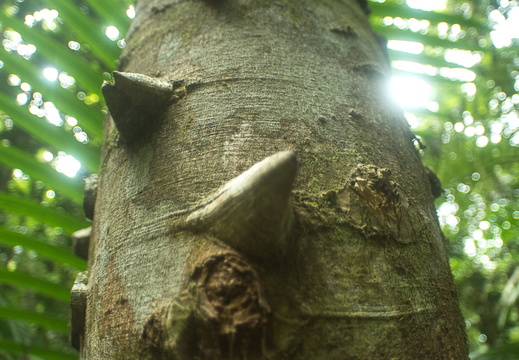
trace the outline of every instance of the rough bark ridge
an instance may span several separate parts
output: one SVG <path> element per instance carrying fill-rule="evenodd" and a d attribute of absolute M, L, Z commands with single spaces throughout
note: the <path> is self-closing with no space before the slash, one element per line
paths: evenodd
<path fill-rule="evenodd" d="M 76 340 L 85 359 L 466 359 L 464 331 L 443 239 L 434 211 L 430 186 L 403 115 L 387 101 L 384 89 L 389 69 L 378 40 L 368 26 L 365 1 L 327 0 L 141 0 L 136 2 L 136 14 L 114 83 L 106 84 L 103 91 L 112 116 L 107 120 L 90 247 L 88 282 L 77 282 L 76 291 L 79 304 L 85 304 L 86 322 L 76 319 Z"/>

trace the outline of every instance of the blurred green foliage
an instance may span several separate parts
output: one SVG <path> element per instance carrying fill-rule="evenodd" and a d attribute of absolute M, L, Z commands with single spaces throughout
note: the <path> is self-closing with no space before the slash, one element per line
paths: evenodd
<path fill-rule="evenodd" d="M 124 33 L 130 21 L 125 11 L 131 6 L 128 1 L 10 0 L 0 3 L 0 26 L 3 33 L 3 46 L 0 53 L 0 164 L 0 245 L 0 359 L 77 359 L 77 353 L 70 347 L 68 337 L 69 295 L 73 280 L 78 271 L 86 269 L 86 262 L 71 252 L 71 233 L 89 225 L 82 213 L 83 177 L 98 170 L 99 162 L 99 148 L 102 140 L 103 106 L 100 88 L 103 80 L 109 79 L 124 42 Z M 106 36 L 108 25 L 121 30 L 121 34 L 114 41 Z"/>
<path fill-rule="evenodd" d="M 519 57 L 518 49 L 519 23 L 519 3 L 515 1 L 449 1 L 445 10 L 450 16 L 430 16 L 420 11 L 409 9 L 399 12 L 386 2 L 373 11 L 377 18 L 372 18 L 378 31 L 384 33 L 384 24 L 388 24 L 399 39 L 419 41 L 424 45 L 423 52 L 411 57 L 391 51 L 396 76 L 403 75 L 398 61 L 414 61 L 437 68 L 419 68 L 421 79 L 433 85 L 431 99 L 418 107 L 405 108 L 412 128 L 426 148 L 421 151 L 424 163 L 434 170 L 442 182 L 445 194 L 436 202 L 440 223 L 451 242 L 451 266 L 459 291 L 473 358 L 518 359 L 519 327 L 518 299 L 519 293 Z M 430 23 L 425 30 L 415 25 L 415 32 L 410 29 L 416 21 L 425 19 Z M 439 37 L 443 42 L 425 40 L 427 36 Z M 390 9 L 391 19 L 387 18 L 386 6 Z M 446 71 L 447 67 L 458 71 Z"/>
<path fill-rule="evenodd" d="M 0 274 L 0 359 L 77 359 L 67 340 L 68 293 L 77 271 L 85 269 L 87 263 L 70 252 L 70 233 L 88 226 L 81 211 L 82 179 L 98 169 L 104 106 L 99 87 L 114 69 L 132 13 L 131 0 L 5 0 L 0 5 L 0 24 L 4 43 L 0 51 Z M 444 194 L 436 202 L 440 222 L 451 243 L 451 265 L 458 287 L 473 359 L 518 359 L 519 329 L 519 115 L 519 63 L 518 48 L 519 22 L 508 22 L 519 9 L 519 1 L 499 0 L 450 0 L 440 12 L 419 10 L 396 0 L 371 1 L 371 22 L 377 32 L 386 36 L 397 83 L 406 84 L 408 91 L 399 87 L 400 98 L 412 129 L 420 139 L 417 143 L 425 164 L 435 171 L 443 184 Z M 422 6 L 430 6 L 437 1 L 421 1 Z M 413 7 L 421 2 L 407 0 Z"/>

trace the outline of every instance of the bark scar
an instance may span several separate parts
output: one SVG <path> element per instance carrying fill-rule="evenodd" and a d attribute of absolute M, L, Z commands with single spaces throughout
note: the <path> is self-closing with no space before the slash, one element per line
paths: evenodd
<path fill-rule="evenodd" d="M 271 309 L 265 298 L 258 274 L 242 257 L 233 253 L 225 253 L 208 257 L 194 269 L 190 282 L 186 289 L 169 304 L 152 314 L 145 325 L 141 338 L 141 351 L 153 353 L 156 358 L 185 360 L 192 359 L 240 359 L 259 360 L 264 358 L 265 347 L 266 327 L 269 320 Z"/>
<path fill-rule="evenodd" d="M 410 222 L 407 203 L 398 189 L 397 184 L 391 179 L 391 169 L 382 168 L 372 165 L 359 165 L 351 174 L 346 186 L 337 193 L 338 202 L 341 209 L 347 213 L 350 224 L 361 230 L 370 238 L 391 238 L 403 243 L 412 242 L 414 233 Z"/>
<path fill-rule="evenodd" d="M 264 333 L 264 329 L 270 309 L 265 299 L 257 272 L 241 258 L 235 255 L 226 255 L 208 259 L 203 265 L 195 271 L 194 277 L 198 290 L 200 315 L 197 319 L 197 337 L 200 341 L 200 350 L 208 359 L 218 353 L 218 358 L 254 358 L 254 354 L 261 354 Z"/>

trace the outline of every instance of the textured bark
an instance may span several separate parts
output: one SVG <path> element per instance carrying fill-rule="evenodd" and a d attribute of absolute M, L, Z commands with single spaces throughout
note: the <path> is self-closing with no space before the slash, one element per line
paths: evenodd
<path fill-rule="evenodd" d="M 364 1 L 328 0 L 145 0 L 137 1 L 136 14 L 114 83 L 105 85 L 104 93 L 112 115 L 107 121 L 89 256 L 85 333 L 80 342 L 83 359 L 466 359 L 464 328 L 451 275 L 444 238 L 437 223 L 429 181 L 402 113 L 386 97 L 385 88 L 389 70 L 384 51 L 368 23 Z"/>

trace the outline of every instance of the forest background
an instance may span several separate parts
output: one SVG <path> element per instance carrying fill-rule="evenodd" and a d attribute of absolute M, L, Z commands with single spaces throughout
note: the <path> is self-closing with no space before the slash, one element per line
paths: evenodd
<path fill-rule="evenodd" d="M 86 270 L 86 261 L 72 252 L 72 233 L 89 226 L 82 209 L 83 181 L 89 175 L 98 171 L 102 129 L 106 108 L 100 89 L 102 82 L 111 80 L 121 49 L 125 47 L 125 32 L 134 14 L 132 0 L 3 0 L 0 4 L 0 26 L 3 41 L 0 53 L 0 359 L 78 359 L 68 340 L 69 292 L 77 272 Z M 424 162 L 440 179 L 443 190 L 436 203 L 439 221 L 450 244 L 450 263 L 458 288 L 473 359 L 519 359 L 519 1 L 425 0 L 378 0 L 369 2 L 373 29 L 388 39 L 388 49 L 393 68 L 393 78 L 388 87 L 405 112 Z"/>

